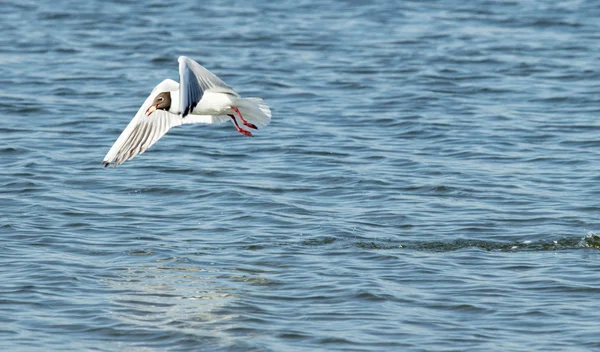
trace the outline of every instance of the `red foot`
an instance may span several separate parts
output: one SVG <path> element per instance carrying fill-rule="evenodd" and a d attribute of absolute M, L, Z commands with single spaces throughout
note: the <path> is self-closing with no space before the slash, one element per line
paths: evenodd
<path fill-rule="evenodd" d="M 237 129 L 238 131 L 239 132 L 244 135 L 250 137 L 252 137 L 252 133 L 250 131 L 244 130 L 238 127 Z"/>
<path fill-rule="evenodd" d="M 257 130 L 258 128 L 253 124 L 245 120 L 242 121 L 242 122 L 244 125 Z"/>
<path fill-rule="evenodd" d="M 241 113 L 237 107 L 231 106 L 230 108 L 235 111 L 238 115 L 240 119 L 244 125 L 254 129 L 258 129 L 255 125 L 247 121 L 243 118 Z"/>
<path fill-rule="evenodd" d="M 230 114 L 227 115 L 233 120 L 233 121 L 236 127 L 238 132 L 246 136 L 252 137 L 252 133 L 249 131 L 242 129 L 238 124 L 234 116 Z"/>

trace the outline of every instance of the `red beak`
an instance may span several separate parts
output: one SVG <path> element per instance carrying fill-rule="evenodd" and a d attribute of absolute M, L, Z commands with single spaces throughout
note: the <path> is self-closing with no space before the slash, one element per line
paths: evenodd
<path fill-rule="evenodd" d="M 157 110 L 157 106 L 159 105 L 153 106 L 155 105 L 151 105 L 146 111 L 146 116 L 150 116 L 153 112 Z"/>

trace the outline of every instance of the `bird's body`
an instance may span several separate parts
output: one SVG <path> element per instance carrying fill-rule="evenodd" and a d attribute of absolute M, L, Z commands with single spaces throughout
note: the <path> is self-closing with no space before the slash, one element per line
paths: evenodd
<path fill-rule="evenodd" d="M 168 78 L 157 85 L 106 155 L 102 163 L 106 166 L 110 164 L 116 166 L 142 153 L 158 140 L 171 128 L 178 125 L 192 123 L 222 123 L 231 119 L 240 133 L 251 137 L 251 132 L 241 127 L 240 124 L 255 130 L 265 126 L 270 122 L 271 112 L 268 106 L 259 98 L 243 98 L 219 78 L 191 59 L 182 56 L 178 59 L 179 63 L 180 83 Z"/>
<path fill-rule="evenodd" d="M 202 114 L 217 115 L 229 113 L 234 113 L 228 107 L 224 111 L 223 108 L 235 105 L 234 100 L 238 100 L 236 97 L 228 94 L 220 93 L 206 92 L 205 94 L 206 98 L 203 98 L 194 109 L 193 114 L 204 115 Z"/>

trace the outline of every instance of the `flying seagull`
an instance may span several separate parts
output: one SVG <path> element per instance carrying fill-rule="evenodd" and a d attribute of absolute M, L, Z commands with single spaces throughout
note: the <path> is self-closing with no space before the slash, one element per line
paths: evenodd
<path fill-rule="evenodd" d="M 250 131 L 241 127 L 240 124 L 251 129 L 257 129 L 265 126 L 271 121 L 271 110 L 260 98 L 243 98 L 228 85 L 215 75 L 196 62 L 184 56 L 178 57 L 180 82 L 169 79 L 164 80 L 156 86 L 101 162 L 105 167 L 111 164 L 115 167 L 139 154 L 143 153 L 164 135 L 172 127 L 184 124 L 199 123 L 213 124 L 232 120 L 238 132 L 246 136 L 253 136 Z"/>

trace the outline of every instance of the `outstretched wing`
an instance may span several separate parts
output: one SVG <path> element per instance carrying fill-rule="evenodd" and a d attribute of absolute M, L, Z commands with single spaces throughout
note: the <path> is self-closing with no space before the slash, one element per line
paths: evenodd
<path fill-rule="evenodd" d="M 112 163 L 114 167 L 136 156 L 143 153 L 169 131 L 173 127 L 184 124 L 203 123 L 210 124 L 221 123 L 229 120 L 229 116 L 194 115 L 190 115 L 189 118 L 182 119 L 180 115 L 173 114 L 163 110 L 157 110 L 149 116 L 145 116 L 144 112 L 147 108 L 142 107 L 142 117 L 135 116 L 111 148 L 105 157 L 102 164 L 106 167 Z"/>
<path fill-rule="evenodd" d="M 209 90 L 217 92 L 231 94 L 237 97 L 240 97 L 232 88 L 215 75 L 196 62 L 184 56 L 178 58 L 179 65 L 180 83 L 180 108 L 183 118 L 191 113 L 201 99 L 205 91 Z"/>
<path fill-rule="evenodd" d="M 145 113 L 158 94 L 165 91 L 173 91 L 179 88 L 179 84 L 173 80 L 167 79 L 157 85 L 152 92 L 144 102 L 131 121 L 118 138 L 104 158 L 102 163 L 105 167 L 111 164 L 116 166 L 132 158 L 136 155 L 142 153 L 146 150 L 165 134 L 171 127 L 183 124 L 181 117 L 163 110 L 157 110 L 148 117 Z"/>
<path fill-rule="evenodd" d="M 170 128 L 183 124 L 181 117 L 163 110 L 157 110 L 147 117 L 142 111 L 142 116 L 136 115 L 125 129 L 106 155 L 102 163 L 105 167 L 112 163 L 114 167 L 144 152 L 164 135 L 165 135 Z"/>

